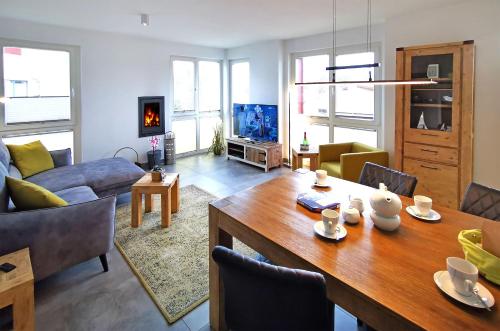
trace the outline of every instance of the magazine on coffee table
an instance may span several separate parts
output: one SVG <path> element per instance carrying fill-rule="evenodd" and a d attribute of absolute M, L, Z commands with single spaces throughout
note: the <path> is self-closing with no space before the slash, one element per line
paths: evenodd
<path fill-rule="evenodd" d="M 311 191 L 312 192 L 307 192 L 299 194 L 297 198 L 297 203 L 304 207 L 313 212 L 317 212 L 318 213 L 325 209 L 335 209 L 341 204 L 336 197 L 323 192 Z"/>

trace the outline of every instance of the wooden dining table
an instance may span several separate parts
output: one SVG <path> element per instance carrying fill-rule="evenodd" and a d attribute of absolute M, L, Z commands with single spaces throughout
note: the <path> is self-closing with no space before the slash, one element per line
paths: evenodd
<path fill-rule="evenodd" d="M 331 177 L 331 188 L 321 190 L 341 201 L 341 208 L 348 205 L 349 195 L 363 198 L 365 208 L 362 219 L 358 225 L 344 224 L 348 234 L 344 240 L 337 242 L 323 239 L 314 234 L 313 224 L 321 219 L 321 214 L 311 212 L 296 203 L 297 194 L 313 189 L 314 173 L 301 174 L 293 172 L 225 198 L 214 201 L 209 206 L 209 247 L 211 252 L 216 244 L 232 248 L 233 236 L 279 265 L 322 273 L 326 280 L 328 298 L 332 301 L 377 330 L 500 330 L 500 314 L 497 302 L 490 312 L 484 309 L 469 307 L 450 298 L 438 288 L 433 279 L 434 272 L 446 269 L 446 258 L 450 256 L 465 256 L 456 238 L 461 230 L 481 228 L 483 223 L 493 221 L 439 206 L 432 206 L 442 217 L 438 223 L 428 223 L 413 218 L 404 209 L 413 202 L 411 198 L 401 197 L 403 207 L 400 213 L 401 225 L 395 232 L 385 232 L 375 227 L 370 215 L 369 197 L 375 192 L 373 188 Z M 217 264 L 210 257 L 209 266 L 210 300 L 210 325 L 213 330 L 225 330 L 223 285 Z M 479 282 L 491 292 L 496 300 L 500 300 L 500 287 L 480 277 Z"/>

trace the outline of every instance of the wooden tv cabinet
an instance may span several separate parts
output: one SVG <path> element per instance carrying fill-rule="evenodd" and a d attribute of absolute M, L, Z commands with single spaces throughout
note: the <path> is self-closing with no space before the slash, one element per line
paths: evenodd
<path fill-rule="evenodd" d="M 243 162 L 262 168 L 267 172 L 272 168 L 278 167 L 282 167 L 282 144 L 271 142 L 259 142 L 241 138 L 229 138 L 227 141 L 226 155 L 229 160 L 237 160 Z"/>

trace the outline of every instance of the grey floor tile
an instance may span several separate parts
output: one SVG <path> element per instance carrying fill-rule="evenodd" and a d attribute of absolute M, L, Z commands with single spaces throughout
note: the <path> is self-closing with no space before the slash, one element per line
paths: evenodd
<path fill-rule="evenodd" d="M 183 318 L 183 320 L 189 328 L 191 330 L 199 330 L 209 322 L 209 302 L 207 301 L 197 307 Z"/>

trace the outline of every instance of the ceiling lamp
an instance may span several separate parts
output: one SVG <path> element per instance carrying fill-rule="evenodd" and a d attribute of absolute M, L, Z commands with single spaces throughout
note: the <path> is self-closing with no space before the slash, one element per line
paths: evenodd
<path fill-rule="evenodd" d="M 141 19 L 141 24 L 144 26 L 149 26 L 150 22 L 149 24 L 149 15 L 147 14 L 142 14 L 140 15 Z"/>
<path fill-rule="evenodd" d="M 437 82 L 432 80 L 373 80 L 370 70 L 368 80 L 364 81 L 335 81 L 335 71 L 340 70 L 366 68 L 377 68 L 381 66 L 381 63 L 377 62 L 374 63 L 358 64 L 354 65 L 334 66 L 328 67 L 325 69 L 332 72 L 332 81 L 320 82 L 299 82 L 294 84 L 297 85 L 353 85 L 351 84 L 360 85 L 422 85 L 437 84 Z M 366 36 L 366 46 L 367 52 L 371 52 L 372 41 L 371 38 L 372 35 L 371 0 L 367 0 L 367 13 Z M 337 23 L 336 10 L 336 0 L 333 0 L 333 41 L 333 59 L 335 62 L 336 56 L 336 27 Z"/>

